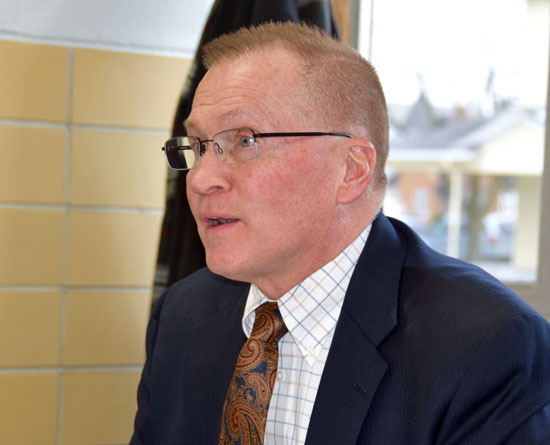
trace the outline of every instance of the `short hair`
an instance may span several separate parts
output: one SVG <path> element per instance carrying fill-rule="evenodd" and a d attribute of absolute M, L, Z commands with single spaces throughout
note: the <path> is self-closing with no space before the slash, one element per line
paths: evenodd
<path fill-rule="evenodd" d="M 242 28 L 231 34 L 224 34 L 203 47 L 203 62 L 207 70 L 218 62 L 230 60 L 271 49 L 281 48 L 294 55 L 303 69 L 302 78 L 305 87 L 304 102 L 308 110 L 322 110 L 317 114 L 324 125 L 345 127 L 326 129 L 333 131 L 348 131 L 352 128 L 364 133 L 356 136 L 367 137 L 375 147 L 377 160 L 374 177 L 375 190 L 385 190 L 387 181 L 384 169 L 389 149 L 389 123 L 386 103 L 381 83 L 374 67 L 355 50 L 348 45 L 331 37 L 319 29 L 308 25 L 289 22 L 280 23 L 271 22 L 254 27 Z"/>

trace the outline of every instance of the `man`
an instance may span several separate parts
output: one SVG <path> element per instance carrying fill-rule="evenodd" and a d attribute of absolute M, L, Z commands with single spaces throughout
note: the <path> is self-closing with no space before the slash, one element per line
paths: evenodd
<path fill-rule="evenodd" d="M 269 24 L 217 39 L 204 49 L 207 74 L 197 89 L 186 128 L 190 137 L 166 142 L 165 150 L 172 167 L 189 168 L 187 194 L 206 251 L 207 267 L 170 288 L 156 304 L 147 333 L 147 360 L 140 383 L 133 444 L 179 444 L 256 443 L 277 444 L 550 444 L 550 325 L 500 283 L 477 267 L 440 255 L 426 246 L 407 226 L 380 213 L 386 185 L 384 166 L 388 151 L 388 119 L 383 92 L 374 69 L 352 49 L 302 25 Z M 263 343 L 258 339 L 270 321 L 283 330 Z M 256 365 L 242 372 L 251 353 Z"/>

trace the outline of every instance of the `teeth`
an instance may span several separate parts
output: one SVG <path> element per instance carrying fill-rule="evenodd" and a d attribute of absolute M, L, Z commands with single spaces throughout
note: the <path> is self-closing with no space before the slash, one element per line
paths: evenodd
<path fill-rule="evenodd" d="M 236 221 L 236 219 L 226 219 L 215 217 L 214 218 L 210 218 L 210 220 L 212 224 L 212 226 L 215 226 L 224 224 Z"/>

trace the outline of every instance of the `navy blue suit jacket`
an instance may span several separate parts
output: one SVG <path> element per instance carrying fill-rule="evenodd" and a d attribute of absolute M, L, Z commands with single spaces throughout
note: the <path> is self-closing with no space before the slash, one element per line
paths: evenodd
<path fill-rule="evenodd" d="M 449 258 L 429 249 L 407 225 L 380 215 L 375 220 L 365 248 L 359 260 L 349 285 L 313 410 L 306 443 L 316 445 L 368 444 L 373 445 L 415 444 L 550 444 L 550 328 L 547 322 L 503 285 L 477 267 Z M 170 288 L 158 301 L 153 311 L 147 333 L 147 359 L 138 391 L 138 407 L 132 444 L 165 445 L 180 444 L 217 444 L 222 407 L 238 353 L 245 339 L 240 323 L 250 285 L 228 280 L 203 269 Z"/>

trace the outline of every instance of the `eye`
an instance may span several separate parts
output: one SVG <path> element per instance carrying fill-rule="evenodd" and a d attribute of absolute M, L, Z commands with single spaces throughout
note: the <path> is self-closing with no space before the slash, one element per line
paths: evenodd
<path fill-rule="evenodd" d="M 248 148 L 254 146 L 254 138 L 250 136 L 246 135 L 240 135 L 238 139 L 238 144 L 239 148 Z"/>

